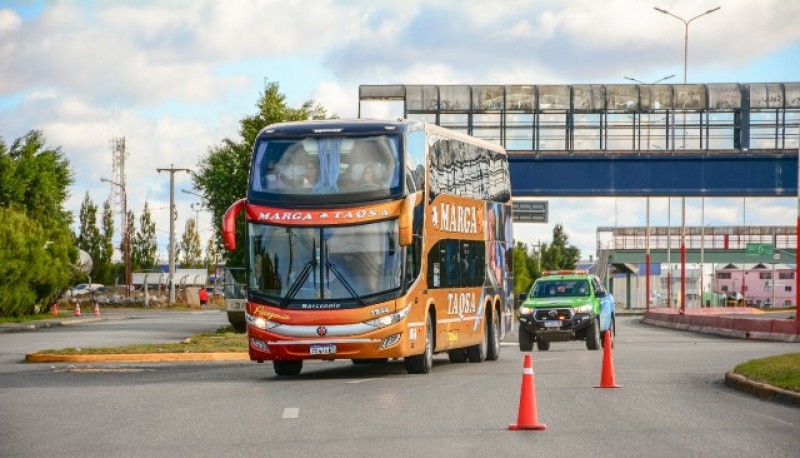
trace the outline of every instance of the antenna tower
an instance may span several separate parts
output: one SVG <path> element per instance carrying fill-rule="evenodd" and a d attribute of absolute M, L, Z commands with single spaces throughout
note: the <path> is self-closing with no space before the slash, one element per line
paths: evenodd
<path fill-rule="evenodd" d="M 128 154 L 126 148 L 125 141 L 125 137 L 113 137 L 110 142 L 112 154 L 112 166 L 113 180 L 122 186 L 111 186 L 111 202 L 115 213 L 120 213 L 120 233 L 124 235 L 126 228 L 126 217 L 127 213 L 125 193 L 126 187 L 126 176 L 125 165 Z"/>

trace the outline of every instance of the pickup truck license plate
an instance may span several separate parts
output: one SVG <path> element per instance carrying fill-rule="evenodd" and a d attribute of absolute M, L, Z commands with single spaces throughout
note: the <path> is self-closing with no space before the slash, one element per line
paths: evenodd
<path fill-rule="evenodd" d="M 561 327 L 561 321 L 557 320 L 548 320 L 544 322 L 544 326 L 547 328 L 557 328 Z"/>
<path fill-rule="evenodd" d="M 310 355 L 315 355 L 336 354 L 336 345 L 332 344 L 325 345 L 310 345 Z"/>

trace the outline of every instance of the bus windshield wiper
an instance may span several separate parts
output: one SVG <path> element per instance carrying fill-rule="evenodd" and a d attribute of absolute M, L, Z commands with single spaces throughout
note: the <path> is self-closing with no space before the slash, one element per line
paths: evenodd
<path fill-rule="evenodd" d="M 338 279 L 351 295 L 359 303 L 360 307 L 365 305 L 362 299 L 354 289 L 347 279 L 341 274 L 335 264 L 334 264 L 327 260 L 326 266 L 329 270 L 333 272 L 335 277 Z"/>
<path fill-rule="evenodd" d="M 307 262 L 300 273 L 297 278 L 292 284 L 284 298 L 282 299 L 281 304 L 282 309 L 286 307 L 291 299 L 293 299 L 309 275 L 312 269 L 316 263 L 315 259 L 311 258 L 313 259 Z"/>

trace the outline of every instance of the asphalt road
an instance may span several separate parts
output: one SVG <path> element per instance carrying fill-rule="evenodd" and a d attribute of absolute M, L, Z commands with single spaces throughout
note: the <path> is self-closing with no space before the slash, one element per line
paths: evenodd
<path fill-rule="evenodd" d="M 503 346 L 499 362 L 451 364 L 445 355 L 437 355 L 431 375 L 405 375 L 401 360 L 378 366 L 353 365 L 346 361 L 307 363 L 299 378 L 276 378 L 269 365 L 252 363 L 73 365 L 20 363 L 4 356 L 0 373 L 0 456 L 298 456 L 367 457 L 515 456 L 688 457 L 796 457 L 800 448 L 800 409 L 757 399 L 724 387 L 723 374 L 745 359 L 798 351 L 796 344 L 742 341 L 640 325 L 636 316 L 618 319 L 617 343 L 613 355 L 619 389 L 598 389 L 603 351 L 589 352 L 582 342 L 554 343 L 550 352 L 533 352 L 538 418 L 548 426 L 545 431 L 507 431 L 517 418 L 523 357 L 515 345 Z M 66 333 L 100 335 L 117 333 L 113 321 L 63 329 Z M 145 324 L 163 339 L 181 332 L 167 331 L 176 315 Z M 5 354 L 9 336 L 35 341 L 53 330 L 0 335 L 0 346 Z M 198 326 L 214 326 L 213 313 L 194 317 L 208 322 Z"/>

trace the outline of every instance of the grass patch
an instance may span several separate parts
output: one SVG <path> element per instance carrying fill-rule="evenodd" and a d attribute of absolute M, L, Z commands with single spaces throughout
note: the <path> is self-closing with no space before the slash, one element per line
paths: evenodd
<path fill-rule="evenodd" d="M 60 318 L 69 317 L 68 315 L 54 315 L 51 313 L 43 313 L 39 314 L 27 315 L 16 317 L 0 317 L 0 324 L 5 323 L 22 323 Z"/>
<path fill-rule="evenodd" d="M 172 353 L 212 353 L 247 352 L 247 344 L 246 335 L 241 333 L 235 333 L 232 326 L 221 328 L 213 333 L 206 333 L 196 334 L 180 342 L 172 343 L 132 345 L 116 347 L 94 348 L 68 348 L 57 350 L 43 350 L 36 353 L 47 354 L 74 355 L 103 354 L 149 354 Z"/>
<path fill-rule="evenodd" d="M 760 382 L 767 383 L 781 388 L 800 392 L 800 353 L 789 353 L 750 361 L 740 364 L 734 368 L 734 372 Z"/>

